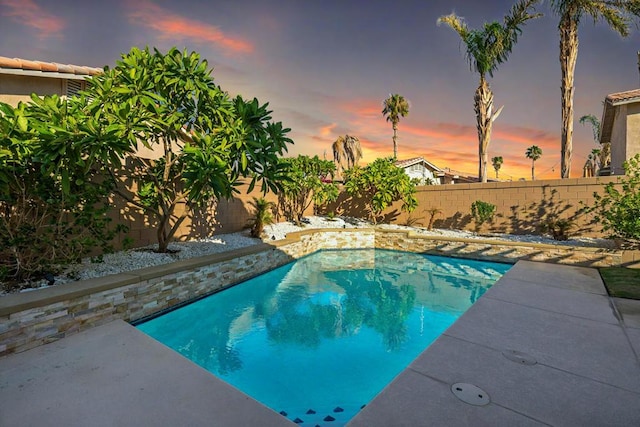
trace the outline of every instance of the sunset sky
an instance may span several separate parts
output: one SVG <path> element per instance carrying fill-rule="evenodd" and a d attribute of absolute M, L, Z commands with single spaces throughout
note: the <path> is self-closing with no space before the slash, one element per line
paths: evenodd
<path fill-rule="evenodd" d="M 398 159 L 422 156 L 439 167 L 477 174 L 478 155 L 473 98 L 479 76 L 470 71 L 458 35 L 448 27 L 435 25 L 438 17 L 456 11 L 473 29 L 490 20 L 501 20 L 513 1 L 465 1 L 289 0 L 224 1 L 210 0 L 113 0 L 109 1 L 35 0 L 0 0 L 0 56 L 102 67 L 113 64 L 133 46 L 155 46 L 164 51 L 173 46 L 199 52 L 214 67 L 213 79 L 227 92 L 270 103 L 274 118 L 292 129 L 290 154 L 325 155 L 331 159 L 331 143 L 346 133 L 359 137 L 364 150 L 364 162 L 392 154 L 392 127 L 381 115 L 382 101 L 391 93 L 399 93 L 410 101 L 410 114 L 399 123 Z M 536 164 L 536 176 L 542 180 L 560 177 L 560 76 L 557 23 L 547 0 L 537 7 L 545 16 L 527 24 L 508 61 L 499 68 L 490 82 L 495 95 L 495 107 L 506 106 L 494 126 L 489 156 L 504 156 L 500 177 L 504 179 L 530 178 L 531 163 L 524 154 L 528 146 L 538 145 L 544 153 Z M 624 40 L 604 24 L 585 18 L 579 30 L 580 45 L 576 74 L 574 154 L 571 176 L 580 176 L 587 156 L 596 145 L 590 128 L 577 122 L 579 117 L 586 114 L 602 115 L 602 103 L 607 94 L 640 87 L 636 52 L 640 49 L 640 31 L 634 27 L 630 36 Z M 496 176 L 490 167 L 489 178 Z"/>

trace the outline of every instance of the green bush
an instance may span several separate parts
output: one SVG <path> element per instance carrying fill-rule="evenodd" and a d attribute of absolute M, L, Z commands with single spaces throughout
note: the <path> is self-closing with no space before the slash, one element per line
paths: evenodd
<path fill-rule="evenodd" d="M 280 160 L 284 167 L 284 177 L 281 183 L 282 189 L 278 194 L 278 210 L 287 220 L 300 225 L 305 211 L 314 203 L 314 207 L 324 203 L 335 201 L 339 194 L 338 188 L 330 179 L 336 170 L 333 162 L 321 159 L 317 156 L 312 157 L 300 155 L 295 158 L 285 158 Z"/>
<path fill-rule="evenodd" d="M 365 167 L 355 166 L 345 172 L 345 190 L 349 195 L 361 197 L 372 220 L 375 224 L 382 211 L 394 202 L 399 200 L 403 202 L 401 209 L 411 213 L 418 205 L 415 195 L 416 184 L 402 169 L 395 166 L 392 158 L 385 159 L 377 159 Z"/>
<path fill-rule="evenodd" d="M 255 196 L 250 204 L 253 208 L 254 211 L 252 217 L 249 219 L 250 233 L 252 237 L 259 238 L 264 230 L 264 227 L 273 223 L 272 209 L 274 206 L 273 202 L 268 201 L 264 198 L 255 198 Z"/>
<path fill-rule="evenodd" d="M 549 218 L 543 222 L 541 227 L 543 232 L 547 232 L 551 234 L 554 239 L 560 241 L 564 241 L 568 240 L 570 236 L 569 233 L 574 226 L 573 220 L 560 218 Z"/>
<path fill-rule="evenodd" d="M 473 202 L 471 206 L 471 214 L 476 224 L 476 230 L 479 230 L 484 223 L 493 219 L 496 210 L 496 206 L 490 203 L 478 200 Z"/>
<path fill-rule="evenodd" d="M 604 186 L 604 194 L 594 193 L 595 205 L 588 208 L 587 212 L 595 213 L 594 221 L 601 223 L 604 231 L 609 233 L 609 237 L 626 239 L 637 243 L 640 239 L 640 153 L 624 163 L 626 176 L 619 179 L 620 190 L 616 189 L 616 184 L 610 182 Z"/>
<path fill-rule="evenodd" d="M 87 135 L 88 127 L 99 127 L 98 119 L 78 120 L 84 103 L 75 97 L 65 101 L 57 96 L 39 98 L 34 96 L 29 104 L 21 103 L 15 108 L 0 102 L 0 279 L 8 290 L 15 284 L 56 272 L 64 265 L 75 262 L 96 249 L 106 252 L 112 250 L 111 242 L 116 233 L 125 229 L 122 225 L 112 227 L 106 214 L 110 207 L 108 201 L 113 182 L 104 178 L 100 167 L 88 159 L 99 151 L 97 138 Z"/>

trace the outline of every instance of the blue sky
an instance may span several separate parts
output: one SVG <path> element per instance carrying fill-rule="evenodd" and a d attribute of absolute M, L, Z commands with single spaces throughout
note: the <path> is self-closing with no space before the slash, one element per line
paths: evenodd
<path fill-rule="evenodd" d="M 509 1 L 335 1 L 265 0 L 261 1 L 147 0 L 78 1 L 67 0 L 0 0 L 0 56 L 95 66 L 111 65 L 133 46 L 155 46 L 164 51 L 172 46 L 198 51 L 214 68 L 214 80 L 228 92 L 269 102 L 274 118 L 292 129 L 291 155 L 305 154 L 331 157 L 331 143 L 345 132 L 360 137 L 364 150 L 364 162 L 392 154 L 392 130 L 381 114 L 382 102 L 390 93 L 399 93 L 411 102 L 410 114 L 399 123 L 399 158 L 422 156 L 440 167 L 476 173 L 478 160 L 473 97 L 479 77 L 469 70 L 458 35 L 448 27 L 435 25 L 438 17 L 456 11 L 473 29 L 490 20 L 501 20 L 513 3 Z M 558 178 L 560 154 L 560 79 L 557 22 L 546 0 L 537 7 L 546 16 L 528 23 L 511 55 L 490 80 L 497 106 L 506 106 L 494 126 L 489 156 L 504 156 L 501 178 L 530 177 L 530 162 L 524 156 L 527 147 L 535 144 L 543 149 L 543 156 L 536 164 L 536 175 L 542 179 Z M 580 47 L 576 72 L 574 156 L 571 175 L 580 175 L 587 154 L 596 147 L 591 130 L 576 121 L 583 114 L 602 115 L 602 102 L 607 94 L 640 87 L 636 52 L 640 49 L 640 36 L 636 27 L 625 40 L 602 24 L 585 18 L 580 28 Z"/>

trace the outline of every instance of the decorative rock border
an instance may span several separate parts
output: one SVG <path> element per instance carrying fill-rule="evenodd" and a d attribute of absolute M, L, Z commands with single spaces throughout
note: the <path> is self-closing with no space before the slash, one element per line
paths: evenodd
<path fill-rule="evenodd" d="M 322 229 L 290 233 L 286 239 L 244 248 L 220 254 L 206 256 L 114 275 L 57 286 L 31 292 L 10 295 L 0 298 L 0 356 L 23 351 L 116 319 L 132 322 L 175 306 L 210 294 L 322 249 L 372 248 L 391 249 L 422 253 L 514 263 L 521 259 L 593 267 L 612 266 L 632 263 L 640 267 L 640 255 L 611 249 L 588 248 L 491 240 L 440 238 L 407 231 L 372 229 Z"/>

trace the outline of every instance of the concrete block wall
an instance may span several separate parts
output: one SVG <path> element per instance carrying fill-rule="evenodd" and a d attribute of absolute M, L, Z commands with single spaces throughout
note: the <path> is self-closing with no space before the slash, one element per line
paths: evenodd
<path fill-rule="evenodd" d="M 429 209 L 437 209 L 441 212 L 436 215 L 434 227 L 448 229 L 462 229 L 484 233 L 542 234 L 540 227 L 547 218 L 554 217 L 574 220 L 575 224 L 571 234 L 584 236 L 603 237 L 601 225 L 594 222 L 593 215 L 582 213 L 583 208 L 594 204 L 594 192 L 602 194 L 605 184 L 619 182 L 620 176 L 530 181 L 501 182 L 424 186 L 418 187 L 416 195 L 418 202 L 418 208 L 411 213 L 401 211 L 399 202 L 384 211 L 379 221 L 387 223 L 408 224 L 427 227 L 429 220 Z M 354 217 L 367 217 L 360 203 L 350 203 L 348 197 L 342 193 L 340 201 L 323 207 L 323 212 L 331 212 Z M 478 200 L 496 205 L 495 218 L 478 229 L 471 215 L 471 204 Z"/>

